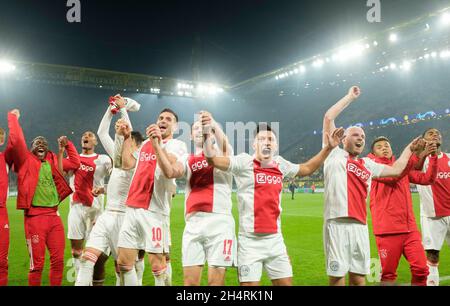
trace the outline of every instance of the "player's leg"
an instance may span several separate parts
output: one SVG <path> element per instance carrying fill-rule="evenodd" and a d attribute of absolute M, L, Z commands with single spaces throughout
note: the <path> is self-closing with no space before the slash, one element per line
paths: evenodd
<path fill-rule="evenodd" d="M 416 286 L 426 286 L 427 278 L 429 273 L 429 269 L 427 265 L 427 260 L 419 232 L 414 232 L 407 234 L 404 246 L 404 255 L 410 265 L 411 274 L 412 276 L 411 281 L 411 285 Z"/>
<path fill-rule="evenodd" d="M 165 286 L 172 286 L 172 269 L 170 253 L 165 253 L 166 267 L 166 275 Z M 169 248 L 170 250 L 170 247 Z"/>
<path fill-rule="evenodd" d="M 86 247 L 83 253 L 80 263 L 80 267 L 78 275 L 76 281 L 75 286 L 91 286 L 93 281 L 94 267 L 98 259 L 101 255 L 103 251 L 90 247 Z"/>
<path fill-rule="evenodd" d="M 349 272 L 349 285 L 352 286 L 365 286 L 365 279 L 366 275 L 359 274 L 355 273 Z"/>
<path fill-rule="evenodd" d="M 93 281 L 93 286 L 103 286 L 103 284 L 105 280 L 105 266 L 107 261 L 109 257 L 110 256 L 103 253 L 98 257 L 97 263 L 96 261 L 94 268 L 93 278 L 92 283 Z"/>
<path fill-rule="evenodd" d="M 350 253 L 351 258 L 349 268 L 349 286 L 365 286 L 365 276 L 370 273 L 370 244 L 369 237 L 368 226 L 357 222 L 353 223 L 348 224 L 347 230 L 348 230 L 347 234 L 350 238 Z"/>
<path fill-rule="evenodd" d="M 166 275 L 165 286 L 172 286 L 172 269 L 170 252 L 171 246 L 171 241 L 170 220 L 170 216 L 165 216 L 164 221 L 163 227 L 164 229 L 164 245 L 165 249 L 167 246 L 167 250 L 165 254 L 166 258 L 166 264 L 167 268 L 166 271 Z"/>
<path fill-rule="evenodd" d="M 423 242 L 424 248 L 426 251 L 427 259 L 427 263 L 429 270 L 429 274 L 427 278 L 427 286 L 439 286 L 439 272 L 438 268 L 439 264 L 439 255 L 440 251 L 445 239 L 447 231 L 447 226 L 444 218 L 430 218 L 423 216 L 421 218 L 421 225 Z"/>
<path fill-rule="evenodd" d="M 225 279 L 226 269 L 234 265 L 236 261 L 237 253 L 237 246 L 235 234 L 235 224 L 234 219 L 232 216 L 217 214 L 205 214 L 202 226 L 204 229 L 204 236 L 207 242 L 205 243 L 203 252 L 206 257 L 207 254 L 207 261 L 209 266 L 208 271 L 208 286 L 225 286 Z"/>
<path fill-rule="evenodd" d="M 292 286 L 292 282 L 293 272 L 292 265 L 285 245 L 284 240 L 281 234 L 276 234 L 267 244 L 268 250 L 266 252 L 274 256 L 264 261 L 264 266 L 271 281 L 274 286 Z"/>
<path fill-rule="evenodd" d="M 400 259 L 403 252 L 403 241 L 405 236 L 400 234 L 398 235 L 380 235 L 376 236 L 376 243 L 380 260 L 382 270 L 381 281 L 380 285 L 386 286 L 395 284 L 397 277 L 397 270 Z"/>
<path fill-rule="evenodd" d="M 49 216 L 48 219 L 50 224 L 50 229 L 47 235 L 46 243 L 49 251 L 50 257 L 50 270 L 49 277 L 51 286 L 61 286 L 62 282 L 64 267 L 64 261 L 65 239 L 64 227 L 60 216 Z"/>
<path fill-rule="evenodd" d="M 142 210 L 131 208 L 127 208 L 124 220 L 119 233 L 117 262 L 120 273 L 121 283 L 122 286 L 138 286 L 138 280 L 135 267 L 135 263 L 138 252 L 144 245 L 144 241 L 145 235 L 142 230 L 142 226 L 139 215 L 143 213 Z"/>
<path fill-rule="evenodd" d="M 202 242 L 205 238 L 202 230 L 206 224 L 199 223 L 202 221 L 200 214 L 191 214 L 186 221 L 186 225 L 183 232 L 182 241 L 182 261 L 184 277 L 184 286 L 200 286 L 203 269 L 206 259 L 206 251 Z"/>
<path fill-rule="evenodd" d="M 0 286 L 7 286 L 8 282 L 8 255 L 10 238 L 9 227 L 8 217 L 6 208 L 0 208 Z"/>
<path fill-rule="evenodd" d="M 345 286 L 346 284 L 346 280 L 345 276 L 341 277 L 339 277 L 329 276 L 329 286 Z"/>
<path fill-rule="evenodd" d="M 145 250 L 139 250 L 138 255 L 138 257 L 135 264 L 135 267 L 138 279 L 139 286 L 142 286 L 143 282 L 143 277 L 145 269 L 145 254 L 146 256 Z"/>
<path fill-rule="evenodd" d="M 166 284 L 166 273 L 167 269 L 166 258 L 165 254 L 161 253 L 149 253 L 149 257 L 148 255 L 150 265 L 152 269 L 152 273 L 155 279 L 155 286 L 165 286 Z"/>
<path fill-rule="evenodd" d="M 42 272 L 44 267 L 45 259 L 45 251 L 46 247 L 45 244 L 47 224 L 47 220 L 45 216 L 35 216 L 33 217 L 25 217 L 25 223 L 26 237 L 28 248 L 29 255 L 30 259 L 30 267 L 28 277 L 29 286 L 41 286 Z"/>
<path fill-rule="evenodd" d="M 238 267 L 238 273 L 240 285 L 248 287 L 253 286 L 259 286 L 262 274 L 263 264 L 265 254 L 262 254 L 260 247 L 264 247 L 260 243 L 251 238 L 240 235 L 238 239 L 237 259 Z"/>
<path fill-rule="evenodd" d="M 136 257 L 138 253 L 138 249 L 128 249 L 119 247 L 118 254 L 118 258 L 117 263 L 119 268 L 121 280 L 121 286 L 138 286 L 138 281 L 136 271 L 134 266 Z"/>
<path fill-rule="evenodd" d="M 80 260 L 83 252 L 85 235 L 86 231 L 86 222 L 85 218 L 86 212 L 87 207 L 85 207 L 81 204 L 71 204 L 68 216 L 68 233 L 67 237 L 71 243 L 71 251 L 74 265 L 75 269 L 75 275 L 78 275 L 80 264 Z"/>
<path fill-rule="evenodd" d="M 184 268 L 183 266 L 184 282 L 184 286 L 200 286 L 201 282 L 201 278 L 203 270 L 203 266 L 185 266 Z"/>
<path fill-rule="evenodd" d="M 324 223 L 323 238 L 324 247 L 326 263 L 326 268 L 330 286 L 346 286 L 346 276 L 349 270 L 350 260 L 349 255 L 349 243 L 347 230 L 348 224 L 339 222 L 334 220 L 329 220 Z"/>

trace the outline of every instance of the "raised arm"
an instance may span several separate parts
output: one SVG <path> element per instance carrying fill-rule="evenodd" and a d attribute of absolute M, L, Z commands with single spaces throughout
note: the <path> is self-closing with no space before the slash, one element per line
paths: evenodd
<path fill-rule="evenodd" d="M 412 147 L 418 140 L 419 139 L 415 139 L 412 143 L 408 144 L 408 145 L 403 151 L 401 155 L 397 161 L 391 166 L 386 165 L 381 173 L 378 177 L 397 177 L 401 176 L 402 173 L 408 164 L 408 162 L 412 154 Z"/>
<path fill-rule="evenodd" d="M 114 152 L 114 142 L 112 138 L 110 137 L 109 132 L 110 126 L 113 116 L 111 112 L 111 106 L 109 106 L 106 111 L 101 121 L 98 129 L 97 134 L 105 150 L 110 157 L 113 158 Z"/>
<path fill-rule="evenodd" d="M 327 158 L 332 150 L 339 145 L 342 140 L 344 136 L 344 128 L 340 128 L 334 130 L 331 135 L 325 132 L 325 145 L 323 149 L 315 156 L 306 162 L 307 163 L 300 164 L 299 171 L 296 176 L 308 176 L 314 173 L 318 169 L 320 168 Z"/>
<path fill-rule="evenodd" d="M 325 133 L 328 133 L 329 136 L 336 129 L 335 120 L 341 113 L 345 109 L 354 101 L 360 96 L 361 92 L 359 87 L 354 86 L 349 89 L 349 93 L 345 96 L 335 104 L 325 113 L 323 123 L 323 143 L 325 143 L 326 139 Z"/>
<path fill-rule="evenodd" d="M 19 122 L 20 112 L 17 108 L 8 113 L 8 122 L 9 134 L 7 146 L 8 156 L 12 161 L 14 168 L 16 172 L 21 168 L 25 161 L 28 153 L 28 149 L 25 140 L 24 134 Z"/>
<path fill-rule="evenodd" d="M 217 153 L 213 145 L 213 140 L 210 134 L 208 134 L 210 133 L 204 134 L 204 141 L 205 139 L 204 148 L 204 154 L 207 161 L 209 165 L 220 170 L 224 171 L 228 171 L 230 167 L 230 158 L 227 156 L 217 156 Z"/>
<path fill-rule="evenodd" d="M 201 111 L 200 114 L 200 119 L 204 127 L 210 127 L 211 131 L 214 136 L 216 143 L 224 156 L 230 156 L 232 153 L 232 149 L 230 145 L 227 137 L 220 126 L 214 119 L 210 113 L 205 111 Z"/>
<path fill-rule="evenodd" d="M 434 183 L 436 179 L 437 175 L 437 147 L 436 143 L 427 143 L 424 152 L 425 156 L 429 156 L 429 163 L 426 173 L 417 170 L 413 170 L 409 172 L 409 178 L 411 183 L 422 185 L 430 185 Z"/>
<path fill-rule="evenodd" d="M 63 162 L 63 168 L 64 172 L 76 171 L 80 166 L 80 158 L 75 146 L 74 145 L 71 141 L 66 138 L 67 142 L 65 146 L 65 150 L 67 153 L 68 158 L 64 159 Z"/>
<path fill-rule="evenodd" d="M 153 124 L 148 127 L 146 132 L 147 136 L 151 139 L 153 147 L 154 147 L 157 158 L 157 162 L 163 173 L 165 177 L 169 179 L 182 177 L 184 174 L 184 168 L 182 164 L 178 162 L 176 157 L 172 154 L 168 153 L 161 147 L 160 143 L 162 138 L 160 128 L 155 124 Z"/>

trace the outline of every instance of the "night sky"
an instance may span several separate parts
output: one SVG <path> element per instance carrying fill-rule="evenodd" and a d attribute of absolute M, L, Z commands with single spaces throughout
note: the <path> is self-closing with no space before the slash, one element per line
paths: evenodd
<path fill-rule="evenodd" d="M 130 0 L 126 1 L 82 0 L 81 24 L 71 24 L 66 21 L 66 0 L 0 0 L 0 56 L 15 60 L 90 67 L 178 78 L 193 79 L 193 67 L 196 62 L 200 70 L 200 80 L 223 83 L 230 85 L 359 38 L 422 15 L 450 5 L 450 1 L 436 0 L 382 0 L 382 23 L 371 24 L 366 21 L 366 0 L 326 1 L 322 0 L 308 1 L 293 0 L 289 1 L 248 0 L 204 1 L 144 1 Z"/>

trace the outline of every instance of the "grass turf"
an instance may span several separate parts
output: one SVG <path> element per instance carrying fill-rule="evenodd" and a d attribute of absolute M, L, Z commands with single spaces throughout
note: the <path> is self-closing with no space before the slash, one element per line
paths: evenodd
<path fill-rule="evenodd" d="M 325 272 L 324 255 L 322 241 L 323 211 L 323 194 L 297 194 L 292 201 L 289 194 L 283 195 L 282 229 L 286 245 L 292 262 L 294 274 L 293 284 L 301 286 L 310 285 L 324 286 L 328 284 L 328 279 Z M 23 212 L 15 209 L 15 199 L 11 198 L 8 202 L 8 207 L 10 226 L 9 277 L 9 285 L 28 285 L 27 280 L 29 261 L 24 235 Z M 184 199 L 183 195 L 177 195 L 173 201 L 171 218 L 172 250 L 173 285 L 178 286 L 183 284 L 183 273 L 181 263 L 181 242 L 184 225 Z M 67 239 L 65 253 L 65 267 L 63 285 L 69 286 L 73 285 L 74 271 L 72 266 L 70 244 Z M 441 254 L 440 276 L 450 276 L 450 249 L 444 245 Z M 410 279 L 409 266 L 403 257 L 398 268 L 398 283 L 408 283 Z M 105 285 L 115 285 L 115 278 L 113 260 L 109 259 L 107 264 Z M 377 271 L 376 264 L 378 256 L 374 237 L 371 232 L 370 241 L 371 239 L 372 270 Z M 226 285 L 238 285 L 237 274 L 237 269 L 232 268 L 227 271 Z M 60 205 L 59 210 L 67 231 L 68 200 Z M 147 261 L 146 268 L 143 281 L 144 285 L 153 285 L 154 281 Z M 47 252 L 45 269 L 43 275 L 43 285 L 48 285 L 48 275 L 49 261 Z M 419 211 L 418 196 L 413 194 L 414 206 L 417 221 Z M 369 275 L 367 285 L 377 285 L 375 277 Z M 261 285 L 267 285 L 271 284 L 264 272 Z M 237 221 L 236 198 L 234 194 L 233 199 L 234 204 L 233 211 Z M 206 285 L 206 271 L 203 272 L 202 285 Z M 450 285 L 450 280 L 441 281 L 441 285 Z"/>

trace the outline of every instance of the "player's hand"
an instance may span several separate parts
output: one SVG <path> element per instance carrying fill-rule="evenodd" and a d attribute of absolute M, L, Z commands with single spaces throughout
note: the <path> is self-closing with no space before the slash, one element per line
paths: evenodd
<path fill-rule="evenodd" d="M 105 190 L 104 187 L 97 187 L 93 188 L 92 192 L 91 192 L 94 197 L 97 197 L 102 194 L 105 194 Z"/>
<path fill-rule="evenodd" d="M 347 96 L 353 101 L 357 99 L 358 99 L 361 94 L 361 89 L 357 86 L 352 86 L 349 90 Z"/>
<path fill-rule="evenodd" d="M 202 125 L 202 134 L 207 135 L 205 134 L 210 134 L 211 130 L 212 130 L 215 123 L 215 122 L 212 116 L 209 112 L 205 111 L 201 111 L 200 114 L 200 121 Z"/>
<path fill-rule="evenodd" d="M 161 131 L 158 125 L 154 124 L 153 124 L 148 127 L 147 126 L 146 133 L 147 137 L 151 140 L 154 145 L 157 144 L 159 144 L 162 140 L 162 136 Z"/>
<path fill-rule="evenodd" d="M 438 147 L 436 142 L 427 142 L 423 151 L 423 153 L 425 156 L 432 155 L 432 156 L 436 155 L 438 151 Z"/>
<path fill-rule="evenodd" d="M 341 127 L 334 130 L 331 134 L 331 135 L 327 133 L 326 134 L 327 143 L 326 144 L 329 149 L 333 149 L 339 145 L 342 141 L 344 139 L 345 129 Z"/>
<path fill-rule="evenodd" d="M 66 136 L 62 136 L 58 138 L 58 140 L 59 152 L 62 153 L 64 152 L 66 147 L 68 143 L 68 138 Z"/>
<path fill-rule="evenodd" d="M 11 114 L 15 115 L 17 118 L 18 120 L 20 117 L 20 110 L 18 109 L 13 109 L 11 112 Z"/>
<path fill-rule="evenodd" d="M 127 101 L 119 94 L 118 94 L 114 96 L 116 105 L 120 108 L 118 109 L 124 108 L 126 105 Z"/>
<path fill-rule="evenodd" d="M 121 118 L 116 122 L 115 127 L 116 134 L 123 136 L 126 138 L 128 138 L 131 134 L 131 129 L 129 124 L 125 119 Z"/>
<path fill-rule="evenodd" d="M 426 141 L 421 137 L 417 139 L 411 144 L 411 151 L 415 153 L 418 157 L 424 150 L 426 145 Z"/>

